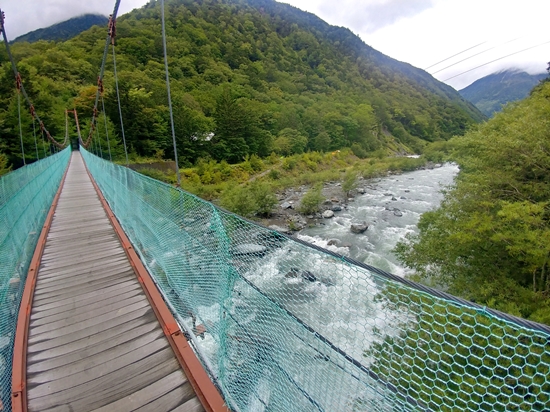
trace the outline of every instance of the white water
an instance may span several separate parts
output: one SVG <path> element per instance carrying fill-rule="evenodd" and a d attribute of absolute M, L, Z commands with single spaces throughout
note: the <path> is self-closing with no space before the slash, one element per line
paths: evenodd
<path fill-rule="evenodd" d="M 391 410 L 394 403 L 386 401 L 394 395 L 385 386 L 373 380 L 313 334 L 305 330 L 303 325 L 309 326 L 341 351 L 368 369 L 372 360 L 364 355 L 372 343 L 402 332 L 402 326 L 415 320 L 406 310 L 394 311 L 379 295 L 385 281 L 365 270 L 294 242 L 284 242 L 261 257 L 253 256 L 234 258 L 236 268 L 242 277 L 237 280 L 225 307 L 219 304 L 198 305 L 196 312 L 198 323 L 212 326 L 212 332 L 228 320 L 228 328 L 217 338 L 209 332 L 198 343 L 218 374 L 217 365 L 223 365 L 224 385 L 235 393 L 248 398 L 239 400 L 243 411 L 300 410 L 315 410 L 293 386 L 291 380 L 327 410 Z M 451 184 L 459 168 L 453 165 L 446 165 L 440 168 L 413 172 L 362 183 L 367 192 L 355 198 L 344 211 L 336 213 L 334 219 L 324 219 L 325 225 L 304 230 L 298 236 L 303 239 L 401 276 L 407 273 L 391 252 L 398 240 L 415 229 L 421 214 L 438 206 L 442 198 L 441 189 Z M 369 228 L 363 235 L 350 233 L 350 224 L 356 221 L 367 221 Z M 327 246 L 330 239 L 336 239 L 341 246 Z M 400 209 L 401 217 L 394 215 L 394 208 Z M 254 233 L 250 232 L 247 241 L 253 241 Z M 294 405 L 301 400 L 307 404 Z M 410 410 L 405 404 L 401 410 Z"/>
<path fill-rule="evenodd" d="M 409 271 L 400 264 L 392 250 L 399 240 L 409 233 L 417 231 L 417 224 L 421 214 L 438 207 L 443 197 L 442 190 L 451 185 L 458 171 L 458 165 L 446 164 L 441 167 L 430 170 L 420 170 L 369 181 L 361 181 L 360 187 L 365 187 L 366 193 L 357 195 L 354 201 L 349 203 L 347 209 L 335 213 L 335 218 L 322 220 L 323 225 L 302 230 L 297 236 L 301 239 L 307 241 L 399 276 L 405 276 Z M 366 221 L 369 226 L 368 230 L 362 234 L 353 234 L 350 230 L 351 223 Z M 338 240 L 336 247 L 327 245 L 331 239 Z M 394 213 L 395 208 L 399 209 L 403 216 L 398 217 Z M 341 247 L 346 244 L 350 247 Z"/>

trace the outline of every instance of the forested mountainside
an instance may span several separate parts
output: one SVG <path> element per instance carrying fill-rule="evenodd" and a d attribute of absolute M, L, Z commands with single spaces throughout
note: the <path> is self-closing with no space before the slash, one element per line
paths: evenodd
<path fill-rule="evenodd" d="M 75 17 L 63 22 L 58 23 L 48 27 L 35 30 L 18 37 L 12 42 L 27 42 L 32 43 L 40 40 L 53 41 L 60 41 L 67 40 L 73 37 L 95 25 L 103 26 L 108 23 L 108 18 L 104 16 L 96 14 L 86 14 L 81 16 Z"/>
<path fill-rule="evenodd" d="M 525 72 L 518 70 L 507 70 L 500 72 L 491 74 L 476 81 L 467 87 L 459 91 L 462 96 L 476 106 L 481 112 L 490 117 L 496 112 L 500 111 L 506 103 L 523 99 L 528 96 L 530 91 L 542 80 L 547 77 L 546 73 L 531 75 Z"/>
<path fill-rule="evenodd" d="M 549 207 L 550 191 L 550 81 L 545 81 L 534 89 L 530 96 L 517 104 L 508 106 L 491 120 L 460 138 L 453 139 L 447 144 L 455 149 L 453 157 L 460 165 L 461 169 L 456 187 L 447 193 L 440 209 L 423 215 L 419 223 L 420 234 L 398 245 L 398 254 L 407 265 L 415 269 L 419 278 L 444 288 L 454 294 L 509 313 L 550 325 L 550 211 Z"/>
<path fill-rule="evenodd" d="M 183 163 L 192 163 L 202 156 L 236 163 L 248 155 L 266 156 L 273 152 L 284 155 L 310 150 L 327 151 L 349 146 L 361 158 L 376 150 L 410 151 L 421 152 L 426 142 L 444 140 L 464 133 L 468 126 L 483 119 L 483 115 L 449 86 L 439 82 L 423 71 L 385 56 L 365 44 L 349 30 L 329 25 L 313 15 L 271 0 L 167 0 L 167 38 L 178 151 Z M 149 4 L 118 19 L 116 43 L 117 63 L 126 140 L 132 152 L 142 156 L 160 155 L 172 157 L 164 73 L 159 3 L 152 0 Z M 88 119 L 91 113 L 107 28 L 93 28 L 65 42 L 15 43 L 13 49 L 25 87 L 53 136 L 63 136 L 65 127 L 64 109 L 75 107 L 81 119 Z M 14 166 L 21 164 L 16 94 L 6 54 L 3 50 L 0 54 L 1 73 L 0 90 L 0 131 L 3 137 L 1 151 L 7 152 Z M 109 57 L 104 80 L 106 109 L 110 133 L 120 141 L 121 129 L 114 86 L 113 63 Z M 32 160 L 34 145 L 31 116 L 24 113 L 26 155 Z"/>

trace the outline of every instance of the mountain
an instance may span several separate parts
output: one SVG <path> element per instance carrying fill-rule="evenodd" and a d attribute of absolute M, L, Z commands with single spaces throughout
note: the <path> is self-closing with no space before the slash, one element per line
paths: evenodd
<path fill-rule="evenodd" d="M 178 153 L 184 164 L 195 163 L 200 157 L 237 162 L 249 156 L 289 155 L 310 150 L 326 152 L 349 147 L 359 156 L 411 151 L 420 152 L 427 143 L 463 134 L 470 125 L 486 117 L 453 89 L 421 70 L 390 58 L 370 47 L 348 29 L 331 26 L 314 15 L 272 0 L 168 0 L 166 4 L 167 40 Z M 136 155 L 173 157 L 165 85 L 159 2 L 152 2 L 117 19 L 116 55 L 126 143 Z M 22 57 L 20 66 L 32 79 L 23 78 L 35 96 L 48 103 L 44 108 L 52 124 L 52 130 L 63 133 L 64 123 L 54 109 L 76 106 L 81 120 L 90 115 L 103 49 L 104 28 L 94 27 L 63 43 L 15 44 L 14 51 Z M 110 53 L 106 68 L 104 95 L 108 125 L 120 142 L 122 135 Z M 15 113 L 1 112 L 0 122 L 10 150 L 17 154 L 19 142 Z M 8 70 L 0 71 L 0 103 L 13 107 L 15 101 Z M 0 51 L 0 65 L 7 63 Z"/>
<path fill-rule="evenodd" d="M 496 112 L 500 111 L 503 105 L 515 101 L 520 100 L 528 96 L 529 92 L 543 79 L 547 77 L 546 73 L 531 75 L 525 72 L 518 70 L 506 70 L 486 76 L 476 81 L 467 87 L 459 91 L 463 97 L 474 104 L 481 112 L 490 117 Z"/>
<path fill-rule="evenodd" d="M 102 26 L 106 26 L 108 22 L 108 18 L 102 15 L 94 14 L 85 14 L 53 25 L 48 27 L 35 30 L 14 39 L 12 43 L 21 42 L 27 42 L 31 43 L 40 40 L 60 41 L 67 40 L 96 25 Z"/>

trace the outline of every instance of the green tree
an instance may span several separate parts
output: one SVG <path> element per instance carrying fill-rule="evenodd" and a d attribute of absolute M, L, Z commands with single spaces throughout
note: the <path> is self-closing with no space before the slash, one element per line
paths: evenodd
<path fill-rule="evenodd" d="M 419 221 L 419 234 L 409 236 L 397 246 L 396 253 L 407 266 L 415 269 L 417 278 L 446 289 L 450 292 L 512 314 L 550 324 L 550 209 L 549 205 L 550 193 L 550 125 L 548 118 L 550 111 L 550 83 L 539 86 L 528 99 L 513 107 L 509 107 L 479 128 L 454 141 L 456 149 L 453 157 L 460 163 L 461 171 L 456 186 L 447 192 L 440 209 L 424 214 Z"/>

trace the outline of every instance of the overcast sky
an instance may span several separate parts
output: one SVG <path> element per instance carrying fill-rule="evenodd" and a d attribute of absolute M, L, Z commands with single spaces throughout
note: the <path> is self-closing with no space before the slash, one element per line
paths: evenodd
<path fill-rule="evenodd" d="M 522 69 L 534 74 L 544 72 L 550 59 L 550 32 L 547 25 L 550 9 L 550 0 L 284 0 L 284 2 L 317 15 L 331 24 L 347 27 L 362 38 L 367 44 L 389 56 L 426 70 L 437 78 L 459 89 L 488 74 L 510 68 Z M 114 7 L 114 0 L 0 0 L 0 8 L 6 12 L 6 29 L 10 39 L 41 27 L 45 27 L 78 15 L 91 12 L 109 15 Z M 119 15 L 146 4 L 149 0 L 122 0 Z"/>

